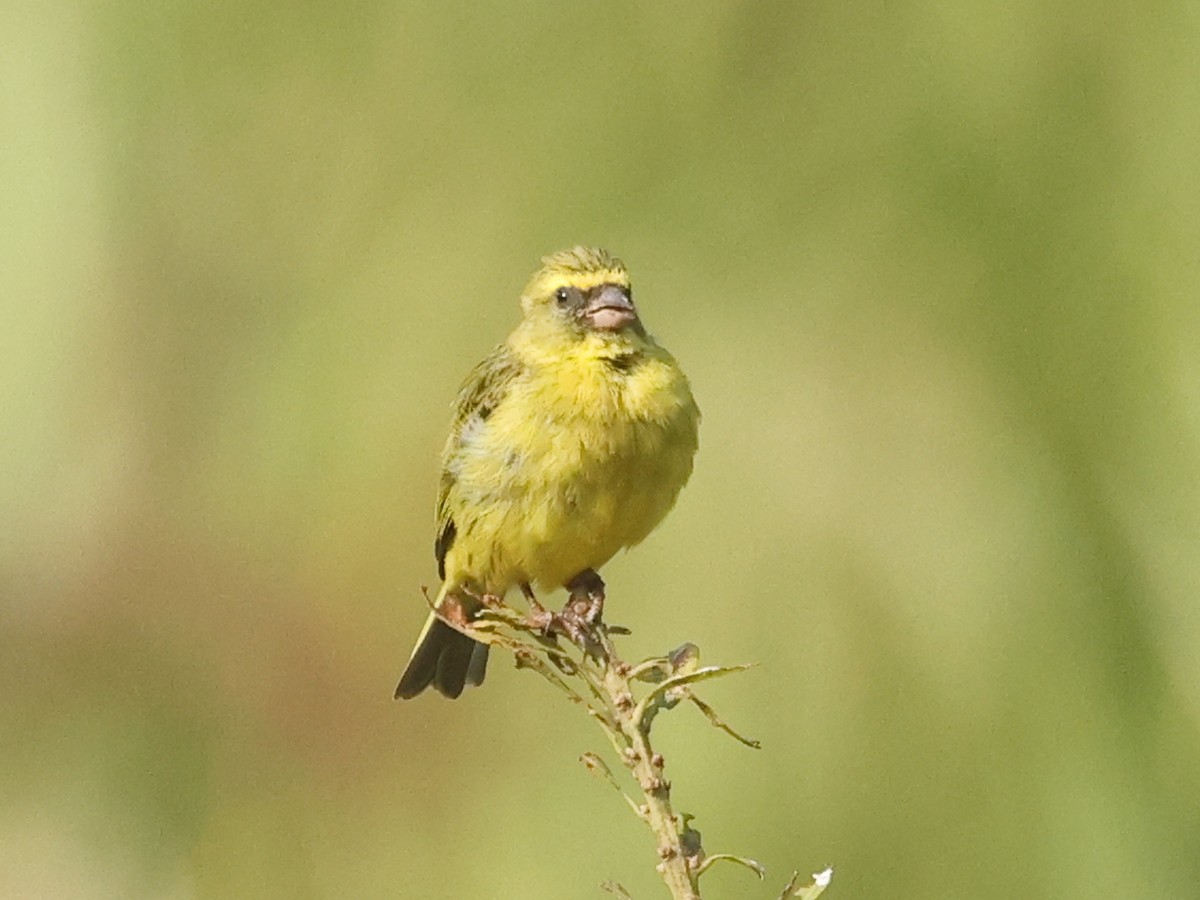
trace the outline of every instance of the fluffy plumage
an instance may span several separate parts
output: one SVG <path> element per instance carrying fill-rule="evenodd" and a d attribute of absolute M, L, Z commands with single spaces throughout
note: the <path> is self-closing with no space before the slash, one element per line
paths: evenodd
<path fill-rule="evenodd" d="M 471 371 L 458 394 L 451 431 L 444 450 L 436 516 L 435 553 L 443 583 L 437 603 L 453 598 L 468 616 L 477 609 L 480 594 L 502 596 L 515 585 L 537 584 L 550 590 L 604 564 L 619 550 L 640 543 L 666 514 L 691 473 L 700 416 L 687 380 L 671 355 L 647 334 L 636 312 L 626 266 L 603 250 L 578 247 L 545 257 L 522 295 L 523 320 L 506 340 Z M 431 615 L 396 690 L 396 697 L 413 697 L 431 684 L 446 696 L 457 697 L 465 685 L 482 682 L 487 650 Z"/>

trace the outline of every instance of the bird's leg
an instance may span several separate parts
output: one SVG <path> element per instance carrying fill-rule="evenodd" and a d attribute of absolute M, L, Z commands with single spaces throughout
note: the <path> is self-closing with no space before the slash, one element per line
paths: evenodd
<path fill-rule="evenodd" d="M 585 650 L 592 646 L 585 633 L 586 625 L 570 608 L 570 602 L 562 613 L 554 613 L 544 607 L 536 598 L 529 583 L 520 583 L 520 588 L 530 607 L 530 612 L 525 619 L 527 623 L 547 638 L 552 638 L 556 635 L 562 635 Z"/>
<path fill-rule="evenodd" d="M 598 660 L 603 658 L 604 648 L 600 638 L 601 618 L 605 596 L 605 586 L 599 575 L 593 569 L 584 569 L 564 585 L 570 593 L 559 619 L 564 633 L 587 654 Z"/>
<path fill-rule="evenodd" d="M 592 569 L 585 569 L 570 580 L 565 586 L 571 594 L 563 611 L 564 616 L 572 617 L 588 626 L 598 623 L 601 618 L 605 596 L 605 585 L 599 575 Z"/>
<path fill-rule="evenodd" d="M 554 629 L 556 617 L 539 602 L 534 594 L 531 585 L 527 582 L 520 582 L 519 587 L 529 606 L 530 611 L 527 617 L 527 621 L 534 628 L 549 636 Z"/>
<path fill-rule="evenodd" d="M 528 603 L 532 611 L 541 613 L 544 609 L 536 597 L 529 582 L 521 582 L 519 585 L 520 590 Z"/>

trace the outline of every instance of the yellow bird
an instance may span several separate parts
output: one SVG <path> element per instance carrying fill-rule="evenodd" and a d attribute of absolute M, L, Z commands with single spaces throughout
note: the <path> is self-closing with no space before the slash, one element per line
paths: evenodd
<path fill-rule="evenodd" d="M 629 276 L 623 263 L 603 250 L 578 247 L 546 256 L 522 294 L 523 321 L 467 377 L 457 397 L 452 428 L 444 450 L 436 516 L 435 554 L 443 584 L 434 605 L 445 614 L 473 615 L 487 594 L 499 598 L 516 585 L 535 604 L 531 584 L 550 589 L 565 585 L 574 601 L 586 601 L 589 620 L 598 616 L 605 588 L 596 571 L 619 551 L 640 543 L 669 511 L 692 471 L 700 415 L 687 379 L 672 356 L 646 332 L 634 304 Z M 396 698 L 413 698 L 431 684 L 446 697 L 458 697 L 465 685 L 483 682 L 488 649 L 430 614 L 397 687 Z"/>

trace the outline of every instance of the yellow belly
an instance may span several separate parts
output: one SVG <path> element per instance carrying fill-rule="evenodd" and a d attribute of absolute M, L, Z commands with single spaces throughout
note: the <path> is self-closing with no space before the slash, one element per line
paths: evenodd
<path fill-rule="evenodd" d="M 585 569 L 599 569 L 619 550 L 639 543 L 665 517 L 690 474 L 697 443 L 698 414 L 685 381 L 669 357 L 636 380 L 611 381 L 602 371 L 591 381 L 558 373 L 526 386 L 494 413 L 476 439 L 465 443 L 455 463 L 456 495 L 452 502 L 457 533 L 446 559 L 446 581 L 500 594 L 519 582 L 532 582 L 547 588 L 558 587 Z"/>

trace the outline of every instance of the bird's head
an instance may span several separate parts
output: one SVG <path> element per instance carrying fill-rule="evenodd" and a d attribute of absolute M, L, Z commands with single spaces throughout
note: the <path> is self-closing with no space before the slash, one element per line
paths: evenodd
<path fill-rule="evenodd" d="M 522 295 L 522 307 L 527 321 L 568 331 L 577 335 L 632 333 L 640 335 L 644 332 L 633 302 L 629 276 L 623 262 L 601 249 L 575 247 L 543 258 L 541 267 L 533 276 Z"/>

